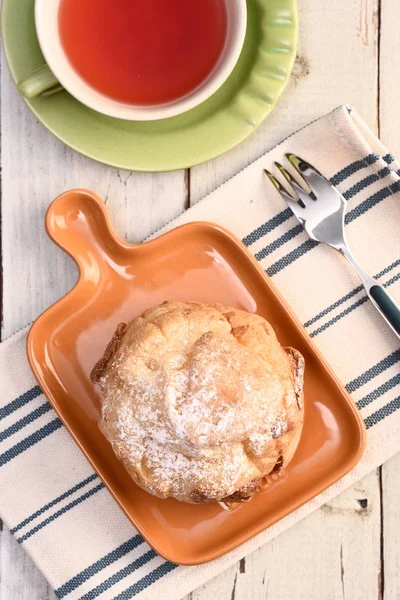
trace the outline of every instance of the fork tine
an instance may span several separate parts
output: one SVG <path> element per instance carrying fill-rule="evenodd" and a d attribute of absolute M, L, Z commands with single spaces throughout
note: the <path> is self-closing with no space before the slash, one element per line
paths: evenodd
<path fill-rule="evenodd" d="M 296 217 L 299 218 L 300 216 L 301 207 L 297 201 L 291 196 L 285 188 L 275 177 L 269 170 L 265 169 L 264 168 L 264 172 L 274 186 L 280 193 L 283 198 L 286 202 Z"/>
<path fill-rule="evenodd" d="M 276 167 L 278 168 L 281 173 L 290 184 L 293 189 L 298 196 L 300 200 L 300 206 L 305 208 L 308 202 L 312 199 L 308 192 L 302 188 L 289 172 L 279 163 L 275 162 Z"/>
<path fill-rule="evenodd" d="M 291 153 L 287 153 L 286 157 L 295 169 L 309 186 L 315 196 L 315 199 L 326 190 L 326 186 L 331 184 L 318 170 L 305 160 Z"/>

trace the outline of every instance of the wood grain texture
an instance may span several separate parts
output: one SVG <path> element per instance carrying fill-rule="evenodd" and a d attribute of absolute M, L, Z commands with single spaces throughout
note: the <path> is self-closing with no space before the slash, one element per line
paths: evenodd
<path fill-rule="evenodd" d="M 336 2 L 300 0 L 301 33 L 298 55 L 291 81 L 276 110 L 251 138 L 224 156 L 191 170 L 190 177 L 182 172 L 155 175 L 130 173 L 105 167 L 71 152 L 42 128 L 23 104 L 11 83 L 6 69 L 2 69 L 1 90 L 2 114 L 2 199 L 4 288 L 2 294 L 4 309 L 2 336 L 8 336 L 31 320 L 72 286 L 76 278 L 76 270 L 72 262 L 46 238 L 43 228 L 44 214 L 51 199 L 70 187 L 88 187 L 106 199 L 118 233 L 130 242 L 138 242 L 217 186 L 296 129 L 343 103 L 353 104 L 373 129 L 379 126 L 383 141 L 400 156 L 400 86 L 394 70 L 400 59 L 396 0 L 340 0 Z M 188 596 L 184 600 L 262 600 L 324 600 L 381 598 L 395 600 L 400 599 L 399 488 L 400 460 L 398 456 L 388 462 L 379 473 L 373 473 L 329 504 Z M 54 600 L 54 595 L 28 557 L 5 529 L 0 535 L 0 600 Z"/>
<path fill-rule="evenodd" d="M 45 213 L 51 200 L 64 191 L 76 187 L 89 188 L 106 200 L 118 234 L 132 242 L 141 240 L 185 209 L 187 200 L 186 181 L 184 171 L 155 175 L 124 172 L 99 164 L 72 151 L 50 135 L 36 120 L 19 97 L 7 72 L 4 68 L 2 76 L 2 163 L 3 181 L 2 185 L 3 265 L 4 290 L 3 297 L 3 336 L 7 337 L 27 324 L 74 285 L 77 275 L 73 262 L 47 238 L 43 225 Z"/>
<path fill-rule="evenodd" d="M 47 238 L 44 229 L 44 216 L 50 201 L 65 190 L 76 187 L 90 188 L 106 200 L 119 236 L 137 243 L 183 211 L 187 204 L 187 178 L 184 171 L 157 175 L 129 173 L 112 169 L 85 158 L 71 151 L 50 135 L 36 120 L 19 97 L 10 79 L 8 72 L 4 67 L 1 78 L 2 120 L 2 245 L 4 286 L 2 295 L 3 309 L 2 334 L 3 339 L 31 321 L 72 287 L 76 281 L 77 271 L 73 262 Z M 53 600 L 55 596 L 28 556 L 5 528 L 0 535 L 0 600 Z"/>
<path fill-rule="evenodd" d="M 400 38 L 398 30 L 398 21 L 394 16 L 399 7 L 397 0 L 382 0 L 381 4 L 380 19 L 380 70 L 379 74 L 380 86 L 379 102 L 380 124 L 380 135 L 383 141 L 392 152 L 399 158 L 400 152 L 400 86 L 397 77 L 394 76 L 395 69 L 400 59 Z"/>
<path fill-rule="evenodd" d="M 384 592 L 383 596 L 385 600 L 398 600 L 400 597 L 400 475 L 400 455 L 397 455 L 382 466 L 382 502 L 383 512 L 382 537 L 384 580 Z"/>
<path fill-rule="evenodd" d="M 41 573 L 36 567 L 26 552 L 16 541 L 15 537 L 11 535 L 6 528 L 1 532 L 0 539 L 0 600 L 57 600 L 55 595 Z"/>
<path fill-rule="evenodd" d="M 253 135 L 236 148 L 217 159 L 191 169 L 190 178 L 191 203 L 195 203 L 206 194 L 293 132 L 344 103 L 354 106 L 371 127 L 377 127 L 377 101 L 378 69 L 377 54 L 378 32 L 376 26 L 378 0 L 342 0 L 334 2 L 327 0 L 300 0 L 299 5 L 300 36 L 297 59 L 290 83 L 274 111 Z"/>
<path fill-rule="evenodd" d="M 387 147 L 398 157 L 400 156 L 400 86 L 397 77 L 393 75 L 400 58 L 400 40 L 396 15 L 399 7 L 396 0 L 382 0 L 380 15 L 380 73 L 379 116 L 380 136 Z M 400 454 L 389 461 L 381 467 L 382 510 L 383 514 L 381 550 L 382 554 L 382 570 L 383 596 L 384 600 L 398 600 L 400 596 Z"/>
<path fill-rule="evenodd" d="M 380 509 L 379 480 L 376 473 L 372 473 L 355 486 L 266 545 L 205 585 L 192 593 L 192 600 L 244 600 L 250 598 L 254 600 L 274 599 L 317 600 L 333 600 L 345 598 L 353 600 L 374 600 L 378 598 L 379 584 L 377 567 L 379 563 Z"/>

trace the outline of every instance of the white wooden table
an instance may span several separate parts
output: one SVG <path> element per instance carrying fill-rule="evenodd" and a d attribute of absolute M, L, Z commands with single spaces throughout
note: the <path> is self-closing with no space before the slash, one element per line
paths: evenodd
<path fill-rule="evenodd" d="M 274 113 L 248 141 L 219 159 L 187 171 L 155 175 L 124 172 L 100 165 L 76 154 L 54 139 L 33 117 L 15 91 L 3 60 L 1 77 L 2 139 L 2 337 L 8 336 L 25 325 L 68 290 L 75 282 L 76 268 L 46 237 L 43 225 L 45 211 L 51 199 L 70 187 L 88 187 L 107 199 L 118 234 L 133 242 L 139 241 L 170 219 L 198 201 L 205 194 L 294 130 L 342 103 L 352 104 L 395 154 L 400 155 L 400 40 L 397 29 L 400 16 L 398 0 L 299 0 L 301 26 L 299 52 L 291 82 Z M 262 600 L 400 599 L 400 454 L 329 504 L 216 578 L 192 593 L 191 600 Z M 0 534 L 0 600 L 51 600 L 55 596 L 29 558 L 4 527 Z"/>

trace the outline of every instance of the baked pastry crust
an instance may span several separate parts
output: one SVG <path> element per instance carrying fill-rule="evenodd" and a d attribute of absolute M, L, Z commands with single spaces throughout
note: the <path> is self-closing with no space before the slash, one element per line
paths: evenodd
<path fill-rule="evenodd" d="M 102 358 L 94 367 L 90 379 L 101 387 L 103 401 L 100 428 L 135 482 L 149 492 L 161 498 L 173 497 L 182 501 L 197 503 L 246 500 L 254 494 L 264 476 L 279 471 L 289 463 L 299 443 L 304 417 L 303 394 L 304 359 L 297 350 L 281 347 L 270 324 L 260 316 L 237 309 L 191 302 L 166 302 L 128 323 L 119 325 Z"/>

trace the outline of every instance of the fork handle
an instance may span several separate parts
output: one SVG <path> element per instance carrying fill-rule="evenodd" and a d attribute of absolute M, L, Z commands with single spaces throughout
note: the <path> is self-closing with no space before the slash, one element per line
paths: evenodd
<path fill-rule="evenodd" d="M 367 292 L 372 301 L 380 312 L 381 312 L 385 319 L 392 328 L 396 334 L 400 337 L 400 309 L 391 297 L 380 284 L 374 284 Z"/>
<path fill-rule="evenodd" d="M 345 244 L 337 249 L 345 256 L 357 272 L 366 290 L 368 296 L 376 308 L 381 314 L 385 320 L 400 339 L 400 309 L 398 305 L 386 291 L 383 286 L 379 283 L 367 273 L 364 270 L 358 263 L 347 246 Z"/>

